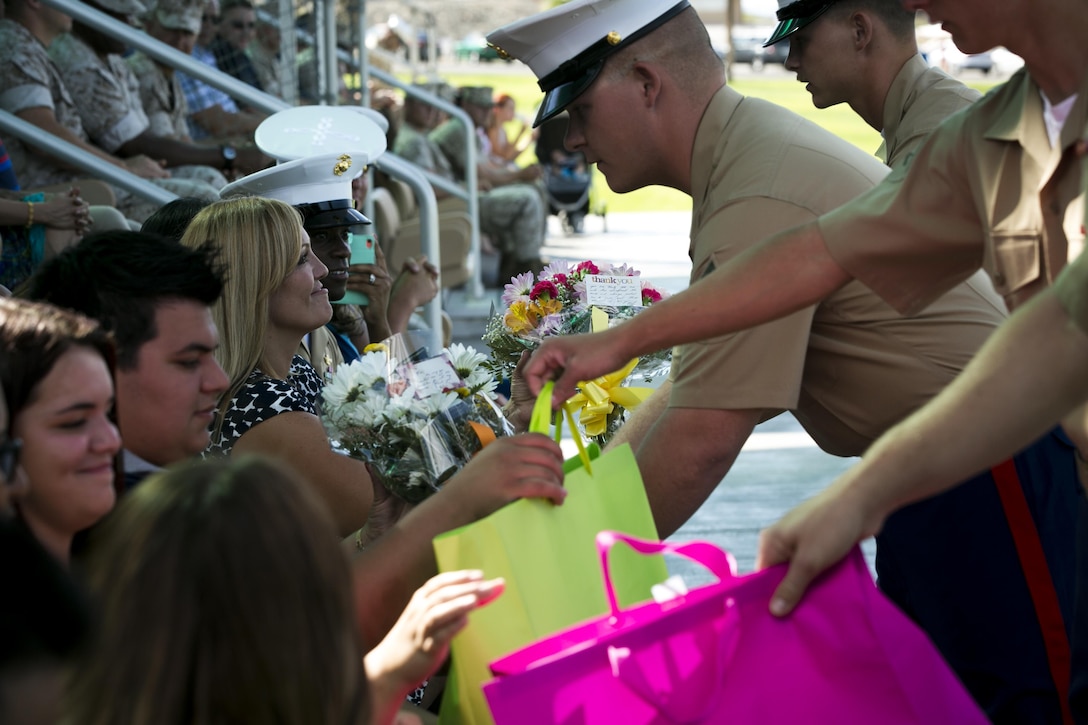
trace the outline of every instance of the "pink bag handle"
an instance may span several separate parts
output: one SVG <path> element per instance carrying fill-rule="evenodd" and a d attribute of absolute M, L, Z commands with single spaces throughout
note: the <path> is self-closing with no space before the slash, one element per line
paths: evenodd
<path fill-rule="evenodd" d="M 658 693 L 629 649 L 609 646 L 608 653 L 613 675 L 633 693 L 674 723 L 692 723 L 703 722 L 709 714 L 718 708 L 720 688 L 712 687 L 702 690 L 695 696 L 672 693 Z M 601 561 L 603 576 L 611 610 L 610 624 L 617 624 L 621 613 L 615 596 L 608 563 L 608 555 L 614 543 L 622 541 L 641 554 L 674 553 L 703 565 L 722 582 L 736 577 L 735 560 L 730 554 L 707 542 L 701 541 L 678 543 L 647 541 L 618 532 L 606 530 L 597 534 L 596 541 Z M 728 619 L 721 632 L 715 657 L 711 669 L 704 672 L 709 682 L 719 683 L 734 652 L 739 634 L 739 611 L 730 606 L 726 614 Z"/>
<path fill-rule="evenodd" d="M 645 540 L 630 536 L 617 531 L 606 530 L 598 533 L 596 539 L 607 597 L 609 602 L 612 620 L 616 620 L 621 612 L 616 598 L 608 561 L 609 552 L 616 542 L 623 542 L 639 553 L 649 555 L 663 553 L 677 554 L 704 566 L 721 581 L 736 578 L 736 563 L 731 554 L 705 541 L 694 541 L 683 543 L 660 542 Z"/>

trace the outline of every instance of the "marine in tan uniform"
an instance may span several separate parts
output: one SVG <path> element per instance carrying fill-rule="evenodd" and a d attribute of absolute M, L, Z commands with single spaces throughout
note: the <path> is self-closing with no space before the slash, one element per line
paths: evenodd
<path fill-rule="evenodd" d="M 823 299 L 856 276 L 902 312 L 917 311 L 982 266 L 1012 308 L 1047 286 L 1083 245 L 1082 161 L 1075 149 L 1084 130 L 1088 95 L 1088 6 L 1079 0 L 956 0 L 912 0 L 907 7 L 923 10 L 949 30 L 961 50 L 972 54 L 1001 44 L 1025 59 L 1025 69 L 967 110 L 950 118 L 930 136 L 906 169 L 897 169 L 874 190 L 824 217 L 763 241 L 736 263 L 723 266 L 704 281 L 645 314 L 590 341 L 570 338 L 544 344 L 526 370 L 530 385 L 537 390 L 543 379 L 557 377 L 557 396 L 569 394 L 575 382 L 608 372 L 635 355 L 670 345 L 741 330 L 787 314 Z M 1088 649 L 1074 637 L 1071 701 L 1088 718 Z M 1088 433 L 1083 412 L 1063 425 L 1083 454 L 1088 451 Z M 1088 505 L 1081 500 L 1078 517 L 1088 522 Z M 1076 614 L 1088 613 L 1088 602 L 1073 606 Z M 1076 623 L 1073 634 L 1088 629 Z M 692 314 L 713 308 L 714 314 Z"/>
<path fill-rule="evenodd" d="M 662 14 L 662 6 L 636 0 L 609 3 L 590 0 L 569 5 L 492 34 L 489 40 L 515 57 L 526 57 L 548 91 L 541 120 L 566 106 L 572 116 L 566 144 L 596 162 L 613 190 L 623 192 L 654 183 L 681 189 L 693 197 L 691 242 L 692 284 L 741 254 L 770 233 L 812 220 L 874 187 L 888 171 L 877 159 L 782 108 L 740 94 L 724 85 L 723 70 L 695 13 L 683 2 Z M 1004 319 L 1003 303 L 978 279 L 960 284 L 922 313 L 905 318 L 858 282 L 847 284 L 819 303 L 774 322 L 735 334 L 681 346 L 673 355 L 672 382 L 641 405 L 617 439 L 634 445 L 660 535 L 669 536 L 690 517 L 722 480 L 756 423 L 790 409 L 823 450 L 842 456 L 861 455 L 876 438 L 948 385 Z M 967 484 L 961 499 L 943 506 L 925 523 L 913 518 L 904 525 L 915 540 L 937 539 L 950 545 L 975 573 L 945 588 L 917 588 L 916 570 L 935 561 L 931 550 L 878 540 L 877 555 L 882 587 L 912 612 L 939 613 L 956 624 L 955 636 L 934 637 L 982 703 L 995 712 L 1008 702 L 1053 688 L 1045 655 L 1026 660 L 1027 682 L 993 688 L 1006 672 L 984 645 L 1009 629 L 1035 627 L 1031 602 L 991 478 Z M 1021 588 L 995 608 L 993 619 L 977 617 L 972 597 L 987 599 L 992 579 L 1018 579 Z M 537 66 L 551 48 L 588 48 L 567 66 L 557 51 L 555 65 Z M 991 527 L 963 531 L 963 510 Z M 946 636 L 946 623 L 931 616 L 920 623 Z M 791 279 L 768 268 L 761 273 L 779 285 L 791 285 Z M 620 35 L 619 52 L 606 53 L 610 30 Z M 584 89 L 567 96 L 568 84 Z M 637 37 L 625 50 L 625 37 Z"/>
<path fill-rule="evenodd" d="M 816 108 L 826 108 L 845 102 L 873 128 L 882 133 L 883 142 L 876 154 L 891 167 L 899 167 L 942 121 L 981 98 L 981 94 L 938 68 L 930 67 L 918 52 L 914 11 L 904 8 L 900 0 L 836 0 L 814 3 L 804 0 L 778 0 L 782 13 L 800 13 L 770 37 L 765 45 L 789 42 L 789 53 L 784 66 L 797 74 L 798 80 L 804 82 Z"/>
<path fill-rule="evenodd" d="M 1084 332 L 1088 333 L 1088 257 L 1080 256 L 1060 276 L 1055 285 L 1055 293 L 1071 318 Z"/>

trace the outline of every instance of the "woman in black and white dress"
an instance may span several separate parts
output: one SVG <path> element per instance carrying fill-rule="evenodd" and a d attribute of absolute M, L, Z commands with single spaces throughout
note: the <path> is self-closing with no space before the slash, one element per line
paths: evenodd
<path fill-rule="evenodd" d="M 329 321 L 332 309 L 320 280 L 328 271 L 312 251 L 298 211 L 284 202 L 256 197 L 242 197 L 213 203 L 194 217 L 181 242 L 188 246 L 212 245 L 218 256 L 226 279 L 222 296 L 212 310 L 221 337 L 216 356 L 232 383 L 222 399 L 213 426 L 209 452 L 228 455 L 259 454 L 286 462 L 312 487 L 329 508 L 341 536 L 348 537 L 365 525 L 382 532 L 356 561 L 365 574 L 366 586 L 355 587 L 361 610 L 370 610 L 362 624 L 367 641 L 375 644 L 396 619 L 416 588 L 436 572 L 430 540 L 440 533 L 481 518 L 519 497 L 545 497 L 557 502 L 563 500 L 561 450 L 548 437 L 533 433 L 502 439 L 487 447 L 437 493 L 409 511 L 393 506 L 382 486 L 372 480 L 364 462 L 333 452 L 318 414 L 317 399 L 322 383 L 312 367 L 296 353 L 303 336 Z"/>

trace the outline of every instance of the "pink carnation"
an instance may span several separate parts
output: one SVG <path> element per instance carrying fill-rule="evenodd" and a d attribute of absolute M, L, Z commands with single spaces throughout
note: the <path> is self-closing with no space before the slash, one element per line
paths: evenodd
<path fill-rule="evenodd" d="M 545 297 L 552 299 L 558 299 L 558 288 L 554 282 L 547 280 L 543 280 L 536 283 L 530 293 L 530 299 L 535 300 Z"/>

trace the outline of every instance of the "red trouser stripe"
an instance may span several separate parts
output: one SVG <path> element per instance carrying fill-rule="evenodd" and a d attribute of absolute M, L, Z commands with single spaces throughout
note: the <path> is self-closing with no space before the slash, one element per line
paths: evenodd
<path fill-rule="evenodd" d="M 1071 678 L 1071 650 L 1062 615 L 1041 542 L 1022 489 L 1014 461 L 1010 459 L 992 468 L 991 470 L 1010 529 L 1041 630 L 1052 676 L 1059 696 L 1063 723 L 1073 725 L 1073 720 L 1068 698 Z"/>

